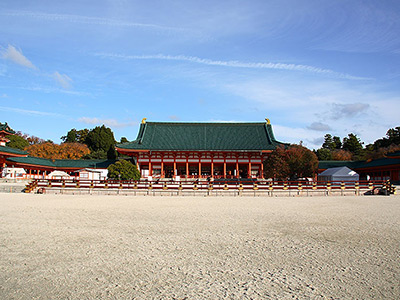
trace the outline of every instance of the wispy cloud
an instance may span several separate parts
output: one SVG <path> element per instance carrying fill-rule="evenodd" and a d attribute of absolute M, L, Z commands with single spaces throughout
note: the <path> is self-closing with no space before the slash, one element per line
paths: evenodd
<path fill-rule="evenodd" d="M 333 71 L 334 70 L 320 68 L 312 66 L 299 64 L 291 64 L 267 62 L 245 62 L 234 60 L 225 61 L 219 60 L 214 60 L 192 56 L 178 55 L 166 55 L 162 54 L 152 55 L 128 55 L 108 53 L 98 53 L 94 55 L 102 57 L 109 58 L 131 60 L 156 60 L 177 61 L 181 61 L 206 65 L 226 67 L 256 69 L 271 69 L 293 71 L 300 71 L 321 74 L 346 79 L 361 80 L 370 79 L 368 78 L 359 77 Z"/>
<path fill-rule="evenodd" d="M 180 119 L 178 116 L 174 115 L 170 115 L 168 118 L 173 121 L 179 121 Z"/>
<path fill-rule="evenodd" d="M 365 103 L 357 103 L 341 104 L 333 103 L 332 105 L 331 114 L 333 119 L 336 120 L 343 118 L 350 118 L 355 116 L 366 111 L 370 108 L 370 105 Z"/>
<path fill-rule="evenodd" d="M 28 59 L 23 55 L 21 50 L 16 48 L 12 45 L 8 45 L 7 49 L 2 50 L 2 56 L 4 59 L 9 60 L 15 63 L 25 67 L 33 69 L 37 69 L 35 65 Z"/>
<path fill-rule="evenodd" d="M 126 127 L 135 126 L 139 123 L 135 122 L 131 122 L 121 123 L 118 121 L 114 119 L 102 119 L 94 117 L 95 118 L 86 117 L 82 117 L 78 119 L 78 121 L 86 124 L 97 125 L 103 124 L 110 127 L 117 128 L 121 128 Z"/>
<path fill-rule="evenodd" d="M 48 21 L 61 21 L 73 23 L 89 24 L 120 27 L 132 27 L 137 28 L 158 30 L 167 31 L 184 31 L 185 29 L 174 27 L 164 26 L 156 24 L 131 22 L 127 21 L 104 18 L 96 17 L 92 17 L 79 15 L 65 14 L 53 14 L 37 12 L 27 11 L 7 11 L 0 14 L 0 15 L 12 17 L 16 17 L 33 18 Z"/>
<path fill-rule="evenodd" d="M 17 108 L 0 106 L 0 111 L 11 112 L 25 115 L 36 116 L 42 116 L 59 117 L 63 117 L 65 116 L 56 113 L 46 112 L 33 110 L 29 110 Z"/>
<path fill-rule="evenodd" d="M 67 89 L 71 88 L 71 84 L 72 80 L 71 78 L 64 74 L 60 74 L 61 73 L 57 72 L 58 71 L 54 72 L 52 76 L 56 81 L 59 84 L 65 89 Z"/>
<path fill-rule="evenodd" d="M 331 130 L 332 130 L 330 126 L 327 124 L 326 124 L 319 122 L 314 122 L 309 126 L 307 127 L 308 129 L 316 131 L 320 131 L 325 132 Z"/>
<path fill-rule="evenodd" d="M 59 88 L 47 87 L 34 86 L 32 87 L 14 87 L 12 88 L 17 88 L 23 90 L 27 90 L 31 91 L 47 93 L 60 93 L 72 95 L 81 96 L 88 96 L 92 97 L 93 95 L 89 93 L 85 92 L 76 91 L 63 89 Z"/>

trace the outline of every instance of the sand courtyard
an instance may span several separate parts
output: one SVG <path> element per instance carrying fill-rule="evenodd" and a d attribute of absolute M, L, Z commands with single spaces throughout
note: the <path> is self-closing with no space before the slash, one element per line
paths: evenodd
<path fill-rule="evenodd" d="M 261 299 L 400 299 L 400 196 L 286 197 L 179 197 L 123 196 L 6 194 L 0 193 L 0 299 Z"/>

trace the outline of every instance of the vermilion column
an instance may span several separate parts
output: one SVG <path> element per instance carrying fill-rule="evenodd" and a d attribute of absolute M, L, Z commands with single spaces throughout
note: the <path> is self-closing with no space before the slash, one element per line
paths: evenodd
<path fill-rule="evenodd" d="M 161 178 L 164 178 L 164 161 L 163 160 L 164 156 L 162 154 L 161 157 Z"/>
<path fill-rule="evenodd" d="M 249 158 L 248 171 L 248 178 L 251 178 L 251 158 Z"/>
<path fill-rule="evenodd" d="M 263 162 L 261 162 L 261 178 L 264 179 L 264 171 Z"/>
<path fill-rule="evenodd" d="M 199 159 L 199 167 L 198 178 L 201 178 L 201 162 Z"/>
<path fill-rule="evenodd" d="M 239 178 L 239 169 L 238 156 L 236 156 L 236 178 Z"/>
<path fill-rule="evenodd" d="M 226 178 L 226 155 L 224 155 L 223 171 L 224 178 Z"/>
<path fill-rule="evenodd" d="M 189 176 L 189 169 L 188 156 L 190 155 L 186 155 L 186 178 L 190 177 Z"/>

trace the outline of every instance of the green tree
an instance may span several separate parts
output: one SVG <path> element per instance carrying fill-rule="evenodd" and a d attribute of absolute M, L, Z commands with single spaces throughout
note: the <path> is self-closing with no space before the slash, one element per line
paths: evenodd
<path fill-rule="evenodd" d="M 333 150 L 334 148 L 333 143 L 333 139 L 331 134 L 326 134 L 324 137 L 324 143 L 322 144 L 322 148 L 325 149 Z"/>
<path fill-rule="evenodd" d="M 353 159 L 358 160 L 363 159 L 364 154 L 363 147 L 363 143 L 355 134 L 351 133 L 347 135 L 349 136 L 343 139 L 343 144 L 342 149 L 351 152 L 353 155 Z"/>
<path fill-rule="evenodd" d="M 126 160 L 120 160 L 122 161 L 117 161 L 116 163 L 109 166 L 108 169 L 108 176 L 110 179 L 131 180 L 139 180 L 140 178 L 140 173 L 135 165 L 130 162 Z"/>
<path fill-rule="evenodd" d="M 330 149 L 323 148 L 319 148 L 315 153 L 320 161 L 327 161 L 332 160 L 332 153 Z"/>
<path fill-rule="evenodd" d="M 121 137 L 120 141 L 121 145 L 123 143 L 128 143 L 129 142 L 127 138 L 125 137 Z"/>
<path fill-rule="evenodd" d="M 342 143 L 340 137 L 336 136 L 332 136 L 334 137 L 332 139 L 336 150 L 337 149 L 341 149 L 342 147 Z"/>
<path fill-rule="evenodd" d="M 74 129 L 72 129 L 68 132 L 66 136 L 61 137 L 61 139 L 64 141 L 62 142 L 68 143 L 72 143 L 77 142 L 77 131 L 74 127 Z"/>
<path fill-rule="evenodd" d="M 330 134 L 326 134 L 324 137 L 324 143 L 322 144 L 322 148 L 324 149 L 328 149 L 332 151 L 332 150 L 339 149 L 342 147 L 342 143 L 341 142 L 340 137 L 336 136 L 331 137 L 333 136 Z"/>
<path fill-rule="evenodd" d="M 68 143 L 72 143 L 77 142 L 83 144 L 85 144 L 85 140 L 88 133 L 89 133 L 89 129 L 85 129 L 77 130 L 74 128 L 69 131 L 68 132 L 66 136 L 62 136 L 61 139 L 63 142 Z"/>
<path fill-rule="evenodd" d="M 9 140 L 10 141 L 6 143 L 6 147 L 7 146 L 11 148 L 23 150 L 30 145 L 28 141 L 24 138 L 22 136 L 16 135 L 11 135 L 7 137 Z"/>
<path fill-rule="evenodd" d="M 92 152 L 103 153 L 104 150 L 105 156 L 101 158 L 113 159 L 116 157 L 115 148 L 115 142 L 114 135 L 110 128 L 103 126 L 98 126 L 93 129 L 89 131 L 85 139 L 85 143 L 89 148 Z"/>
<path fill-rule="evenodd" d="M 373 145 L 374 149 L 377 150 L 380 148 L 392 146 L 390 145 L 400 145 L 400 126 L 397 127 L 393 128 L 392 128 L 388 130 L 385 137 L 381 139 L 376 140 Z"/>

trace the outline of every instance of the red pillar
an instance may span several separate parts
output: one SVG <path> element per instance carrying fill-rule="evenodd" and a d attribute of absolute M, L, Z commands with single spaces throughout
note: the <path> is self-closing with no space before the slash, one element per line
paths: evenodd
<path fill-rule="evenodd" d="M 189 167 L 188 160 L 189 156 L 187 153 L 186 158 L 186 178 L 190 177 L 189 176 Z"/>
<path fill-rule="evenodd" d="M 164 155 L 161 155 L 161 178 L 164 178 L 164 160 L 163 162 Z"/>

